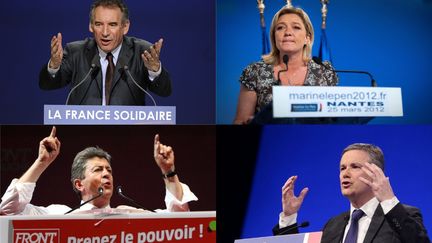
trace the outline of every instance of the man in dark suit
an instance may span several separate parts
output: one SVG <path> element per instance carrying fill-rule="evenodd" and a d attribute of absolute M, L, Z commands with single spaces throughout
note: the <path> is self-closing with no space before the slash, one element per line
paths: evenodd
<path fill-rule="evenodd" d="M 350 145 L 343 151 L 340 163 L 340 184 L 342 194 L 349 199 L 351 209 L 329 220 L 324 227 L 321 242 L 326 243 L 337 243 L 341 242 L 348 243 L 364 242 L 395 243 L 401 242 L 406 243 L 415 243 L 430 242 L 419 209 L 407 205 L 401 204 L 394 194 L 388 178 L 384 173 L 384 158 L 381 149 L 375 145 L 358 143 Z M 291 176 L 282 188 L 282 206 L 284 211 L 280 213 L 279 224 L 273 228 L 274 235 L 299 233 L 296 221 L 298 211 L 309 189 L 304 187 L 299 196 L 294 196 L 294 186 L 297 176 Z"/>
<path fill-rule="evenodd" d="M 70 43 L 63 49 L 61 32 L 51 39 L 51 57 L 47 65 L 43 67 L 40 73 L 39 84 L 41 89 L 48 90 L 61 88 L 67 85 L 71 85 L 71 90 L 67 100 L 67 104 L 80 105 L 145 105 L 145 97 L 147 89 L 161 96 L 169 96 L 171 92 L 171 81 L 168 73 L 162 66 L 159 58 L 163 40 L 161 39 L 153 45 L 145 40 L 125 36 L 129 29 L 130 24 L 127 6 L 120 0 L 96 0 L 91 7 L 89 29 L 95 37 Z"/>

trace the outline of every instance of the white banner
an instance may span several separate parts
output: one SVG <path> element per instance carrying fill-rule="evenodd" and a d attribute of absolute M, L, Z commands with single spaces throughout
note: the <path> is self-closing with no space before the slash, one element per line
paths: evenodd
<path fill-rule="evenodd" d="M 48 125 L 118 125 L 145 124 L 149 125 L 158 124 L 176 124 L 176 106 L 115 106 L 65 105 L 44 105 L 44 124 Z"/>
<path fill-rule="evenodd" d="M 371 117 L 394 116 L 403 116 L 401 88 L 360 87 L 332 87 L 310 86 L 273 86 L 273 112 L 274 118 L 295 117 Z"/>

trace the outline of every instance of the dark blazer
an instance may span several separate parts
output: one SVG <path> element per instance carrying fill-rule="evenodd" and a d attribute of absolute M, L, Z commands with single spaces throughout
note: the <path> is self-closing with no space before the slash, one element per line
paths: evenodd
<path fill-rule="evenodd" d="M 422 216 L 419 209 L 411 206 L 405 205 L 398 203 L 391 211 L 384 215 L 382 208 L 379 204 L 373 216 L 372 220 L 365 237 L 364 243 L 425 243 L 430 242 L 425 228 L 423 224 Z M 343 238 L 344 232 L 350 216 L 350 212 L 347 211 L 329 220 L 324 227 L 321 242 L 324 243 L 341 243 Z M 277 235 L 282 234 L 290 234 L 299 233 L 296 224 L 280 229 L 277 224 L 273 229 L 273 234 Z"/>
<path fill-rule="evenodd" d="M 42 67 L 39 78 L 39 87 L 44 90 L 49 90 L 61 88 L 69 84 L 72 90 L 78 83 L 83 80 L 90 69 L 92 64 L 96 62 L 96 67 L 86 79 L 70 94 L 70 98 L 68 104 L 77 105 L 98 105 L 102 104 L 102 73 L 99 60 L 97 45 L 93 38 L 88 38 L 84 40 L 69 43 L 65 46 L 63 59 L 59 70 L 54 78 L 47 72 L 47 64 Z M 171 93 L 171 81 L 168 72 L 162 67 L 162 73 L 152 82 L 148 79 L 148 71 L 145 67 L 141 58 L 142 53 L 150 48 L 151 43 L 143 40 L 132 37 L 124 37 L 122 45 L 115 68 L 110 97 L 110 105 L 145 105 L 145 93 L 136 86 L 125 71 L 123 66 L 127 65 L 131 74 L 139 85 L 143 88 L 151 91 L 160 96 L 169 96 Z"/>

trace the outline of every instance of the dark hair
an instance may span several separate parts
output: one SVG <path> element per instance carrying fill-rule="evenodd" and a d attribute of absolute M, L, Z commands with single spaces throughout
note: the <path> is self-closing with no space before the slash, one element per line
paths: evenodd
<path fill-rule="evenodd" d="M 129 12 L 127 7 L 125 3 L 121 0 L 95 0 L 92 5 L 90 11 L 89 17 L 90 19 L 90 23 L 93 23 L 94 17 L 94 11 L 97 7 L 101 6 L 105 7 L 112 8 L 118 7 L 121 11 L 123 15 L 122 18 L 122 23 L 124 23 L 127 21 L 129 21 Z"/>
<path fill-rule="evenodd" d="M 71 169 L 71 180 L 74 192 L 75 191 L 80 197 L 80 191 L 75 188 L 74 181 L 75 179 L 79 179 L 81 180 L 85 178 L 85 172 L 88 160 L 96 157 L 101 158 L 103 158 L 107 160 L 110 165 L 111 163 L 111 156 L 107 152 L 102 149 L 98 147 L 88 147 L 77 154 L 74 159 L 73 162 Z"/>
<path fill-rule="evenodd" d="M 360 150 L 366 152 L 369 156 L 370 161 L 368 162 L 375 164 L 384 171 L 385 165 L 384 156 L 382 150 L 377 146 L 372 144 L 360 143 L 356 143 L 348 146 L 343 150 L 342 155 L 349 151 L 354 150 Z"/>

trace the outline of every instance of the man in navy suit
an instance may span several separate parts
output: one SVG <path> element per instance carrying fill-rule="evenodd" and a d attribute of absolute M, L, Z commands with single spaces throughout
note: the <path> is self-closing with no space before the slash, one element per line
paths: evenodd
<path fill-rule="evenodd" d="M 407 205 L 401 204 L 394 194 L 388 178 L 384 173 L 384 157 L 380 148 L 374 145 L 357 143 L 351 145 L 344 149 L 340 163 L 340 184 L 342 193 L 350 202 L 350 210 L 330 219 L 324 227 L 321 242 L 326 243 L 352 242 L 407 243 L 415 243 L 430 242 L 419 209 Z M 299 196 L 294 196 L 294 186 L 297 176 L 291 176 L 282 188 L 282 204 L 283 212 L 280 213 L 279 222 L 273 229 L 274 235 L 298 233 L 298 229 L 296 221 L 298 211 L 309 189 L 304 187 Z M 361 212 L 360 216 L 351 216 L 356 211 Z"/>
<path fill-rule="evenodd" d="M 43 67 L 40 73 L 39 84 L 40 88 L 45 90 L 58 89 L 70 84 L 71 89 L 67 104 L 82 105 L 145 105 L 145 90 L 149 90 L 161 96 L 169 96 L 171 92 L 171 81 L 168 73 L 162 66 L 159 58 L 163 40 L 161 39 L 153 45 L 147 41 L 127 36 L 130 24 L 127 6 L 120 0 L 96 0 L 91 7 L 89 29 L 95 37 L 70 43 L 63 49 L 61 32 L 51 39 L 51 57 L 47 65 Z"/>

